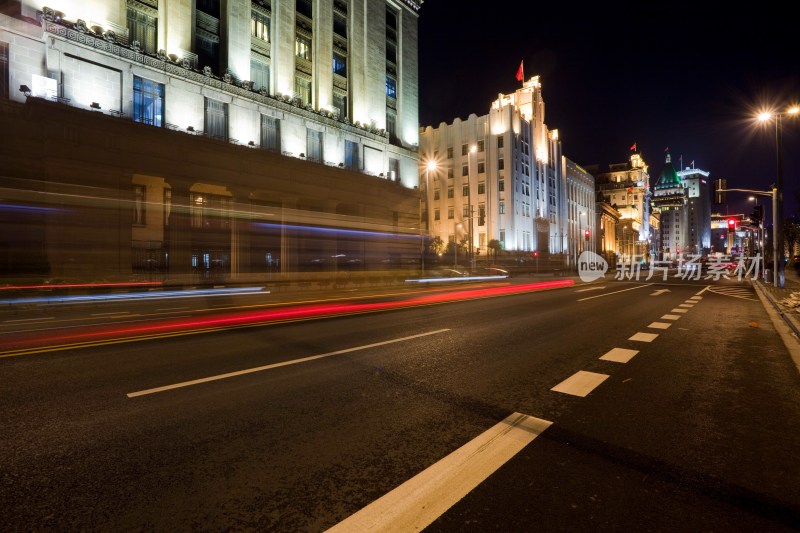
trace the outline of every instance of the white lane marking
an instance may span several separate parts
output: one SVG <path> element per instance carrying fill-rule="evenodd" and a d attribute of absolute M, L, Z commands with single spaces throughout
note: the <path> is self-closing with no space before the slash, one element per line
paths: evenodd
<path fill-rule="evenodd" d="M 678 305 L 680 306 L 678 307 L 686 308 L 690 308 L 694 307 L 694 304 L 691 304 L 683 303 Z"/>
<path fill-rule="evenodd" d="M 657 296 L 670 291 L 669 289 L 661 289 L 657 290 L 652 293 L 651 292 L 651 296 Z"/>
<path fill-rule="evenodd" d="M 690 296 L 689 300 L 698 300 L 696 301 L 702 300 L 703 297 L 701 296 L 696 295 L 691 297 Z"/>
<path fill-rule="evenodd" d="M 638 332 L 627 340 L 635 341 L 644 342 L 651 342 L 657 338 L 659 334 L 651 333 Z"/>
<path fill-rule="evenodd" d="M 49 320 L 53 320 L 56 318 L 54 317 L 38 317 L 40 318 L 17 319 L 5 320 L 4 323 L 18 323 L 27 322 L 29 323 Z"/>
<path fill-rule="evenodd" d="M 604 360 L 622 363 L 626 363 L 632 359 L 640 351 L 635 350 L 620 348 L 614 348 L 599 358 L 602 360 Z"/>
<path fill-rule="evenodd" d="M 711 289 L 711 285 L 709 285 L 705 287 L 697 293 L 695 294 L 697 295 L 701 295 L 705 292 L 710 290 Z"/>
<path fill-rule="evenodd" d="M 722 295 L 741 299 L 750 300 L 757 300 L 754 297 L 754 293 L 751 289 L 735 287 L 717 287 L 709 290 L 709 292 Z"/>
<path fill-rule="evenodd" d="M 609 377 L 609 375 L 583 371 L 578 371 L 573 375 L 550 389 L 553 391 L 582 397 L 586 396 L 599 385 Z"/>
<path fill-rule="evenodd" d="M 659 322 L 654 322 L 648 325 L 648 327 L 654 329 L 664 329 L 662 330 L 668 329 L 671 325 L 671 323 Z"/>
<path fill-rule="evenodd" d="M 520 451 L 553 423 L 518 413 L 514 413 L 460 448 L 328 530 L 332 533 L 345 533 L 419 531 L 424 529 Z"/>
<path fill-rule="evenodd" d="M 579 299 L 576 301 L 583 301 L 592 299 L 606 296 L 631 290 L 633 290 L 653 285 L 651 282 L 650 284 L 646 284 L 616 291 L 611 292 L 599 295 Z"/>
<path fill-rule="evenodd" d="M 670 311 L 673 313 L 687 313 L 688 311 L 688 309 L 675 308 Z"/>
<path fill-rule="evenodd" d="M 661 319 L 666 320 L 678 320 L 680 317 L 680 315 L 666 314 L 662 316 Z"/>
<path fill-rule="evenodd" d="M 607 287 L 603 286 L 599 286 L 601 287 L 593 287 L 581 289 L 574 291 L 575 292 L 583 292 L 597 290 L 604 289 Z"/>
<path fill-rule="evenodd" d="M 333 356 L 401 342 L 450 331 L 449 327 L 447 328 L 400 338 L 345 349 L 283 362 L 207 377 L 149 389 L 128 393 L 127 396 L 131 398 L 165 391 L 209 382 L 277 368 L 311 361 Z"/>

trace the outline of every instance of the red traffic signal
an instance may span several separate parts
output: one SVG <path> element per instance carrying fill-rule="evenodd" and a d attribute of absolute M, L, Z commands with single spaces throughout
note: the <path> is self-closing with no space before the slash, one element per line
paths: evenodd
<path fill-rule="evenodd" d="M 731 218 L 730 217 L 727 221 L 727 224 L 728 230 L 733 231 L 735 231 L 736 222 L 735 219 Z"/>
<path fill-rule="evenodd" d="M 584 230 L 584 235 L 585 239 L 589 239 L 590 237 L 590 228 L 589 230 L 588 228 Z"/>

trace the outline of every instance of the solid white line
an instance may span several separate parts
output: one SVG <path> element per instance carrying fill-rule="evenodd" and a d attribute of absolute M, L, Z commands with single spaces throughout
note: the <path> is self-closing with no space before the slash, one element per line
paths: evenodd
<path fill-rule="evenodd" d="M 614 348 L 599 358 L 602 360 L 604 360 L 622 363 L 626 363 L 632 359 L 640 351 L 635 350 L 620 348 Z"/>
<path fill-rule="evenodd" d="M 710 290 L 711 289 L 711 285 L 705 286 L 702 290 L 695 294 L 697 295 L 701 295 L 705 292 Z"/>
<path fill-rule="evenodd" d="M 661 319 L 666 320 L 676 320 L 680 318 L 680 315 L 666 314 L 662 316 Z"/>
<path fill-rule="evenodd" d="M 646 342 L 651 342 L 657 338 L 659 334 L 638 332 L 627 340 L 635 341 Z"/>
<path fill-rule="evenodd" d="M 671 325 L 671 323 L 659 322 L 653 322 L 648 326 L 649 328 L 658 329 L 668 329 Z"/>
<path fill-rule="evenodd" d="M 333 533 L 352 533 L 405 532 L 420 531 L 429 525 L 520 451 L 553 423 L 515 412 L 504 420 L 452 453 L 383 496 L 328 530 Z"/>
<path fill-rule="evenodd" d="M 436 334 L 445 332 L 451 330 L 447 328 L 405 337 L 345 349 L 283 362 L 217 375 L 169 385 L 148 389 L 126 394 L 130 398 L 151 394 L 165 391 L 209 382 L 272 369 L 316 360 L 336 355 L 358 351 L 405 341 Z"/>
<path fill-rule="evenodd" d="M 593 390 L 609 377 L 609 375 L 583 371 L 579 371 L 551 389 L 553 391 L 582 397 L 586 396 Z"/>
<path fill-rule="evenodd" d="M 653 285 L 651 282 L 650 284 L 646 284 L 616 291 L 611 292 L 599 295 L 579 299 L 576 301 L 583 301 L 592 299 L 606 296 L 631 290 L 637 289 Z"/>

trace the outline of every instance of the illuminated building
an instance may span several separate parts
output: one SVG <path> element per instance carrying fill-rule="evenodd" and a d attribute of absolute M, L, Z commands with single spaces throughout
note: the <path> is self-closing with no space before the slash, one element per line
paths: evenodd
<path fill-rule="evenodd" d="M 696 252 L 690 248 L 689 239 L 688 215 L 686 207 L 688 201 L 686 187 L 675 170 L 669 153 L 667 153 L 664 166 L 660 175 L 653 188 L 653 206 L 660 212 L 661 230 L 661 260 L 676 260 L 681 255 L 687 256 Z"/>
<path fill-rule="evenodd" d="M 687 251 L 692 254 L 705 255 L 709 253 L 712 244 L 711 235 L 711 189 L 708 171 L 694 168 L 693 163 L 692 166 L 678 171 L 677 176 L 685 186 L 688 200 L 687 207 L 687 242 L 688 246 Z"/>
<path fill-rule="evenodd" d="M 643 160 L 640 153 L 636 152 L 631 154 L 628 162 L 612 164 L 602 169 L 598 166 L 586 167 L 595 176 L 597 190 L 603 200 L 620 213 L 619 222 L 616 226 L 616 253 L 622 260 L 629 261 L 634 258 L 649 261 L 653 250 L 654 237 L 652 233 L 649 178 L 648 167 Z"/>
<path fill-rule="evenodd" d="M 506 251 L 562 254 L 567 253 L 565 181 L 561 148 L 557 130 L 550 130 L 544 122 L 544 105 L 540 81 L 537 75 L 531 78 L 513 93 L 499 96 L 490 106 L 489 113 L 481 116 L 471 114 L 465 121 L 457 117 L 451 124 L 441 123 L 438 127 L 426 126 L 420 130 L 420 158 L 423 162 L 436 161 L 436 168 L 427 172 L 424 164 L 420 170 L 426 209 L 427 227 L 431 238 L 439 237 L 445 243 L 464 243 L 467 252 L 485 253 L 490 242 L 495 241 Z"/>
<path fill-rule="evenodd" d="M 5 2 L 0 18 L 0 80 L 5 81 L 0 94 L 0 153 L 7 192 L 29 207 L 47 198 L 74 218 L 59 219 L 54 210 L 19 223 L 43 252 L 41 268 L 56 276 L 119 275 L 156 270 L 174 275 L 220 274 L 234 278 L 266 271 L 292 271 L 309 261 L 343 257 L 366 264 L 400 263 L 420 258 L 418 239 L 393 239 L 392 234 L 418 235 L 418 147 L 417 13 L 423 0 L 195 0 L 128 0 L 122 3 L 97 0 L 14 0 Z M 13 265 L 15 254 L 8 252 L 3 262 L 7 274 L 26 269 L 23 262 Z M 5 250 L 24 245 L 17 241 L 3 245 Z"/>
<path fill-rule="evenodd" d="M 567 204 L 565 212 L 567 221 L 567 241 L 569 260 L 577 268 L 575 261 L 583 251 L 597 252 L 597 230 L 600 226 L 596 213 L 595 188 L 595 179 L 590 173 L 564 156 L 565 168 L 566 194 L 562 195 L 565 199 Z"/>

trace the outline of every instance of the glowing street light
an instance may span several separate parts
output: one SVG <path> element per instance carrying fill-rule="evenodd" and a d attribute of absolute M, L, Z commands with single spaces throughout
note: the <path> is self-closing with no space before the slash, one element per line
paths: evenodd
<path fill-rule="evenodd" d="M 786 115 L 797 115 L 800 111 L 800 106 L 794 106 L 783 112 L 763 112 L 758 115 L 758 120 L 765 123 L 775 117 L 776 129 L 777 173 L 775 189 L 776 193 L 773 197 L 774 222 L 773 235 L 774 287 L 785 288 L 784 255 L 783 214 L 783 164 L 782 141 L 782 117 Z"/>

